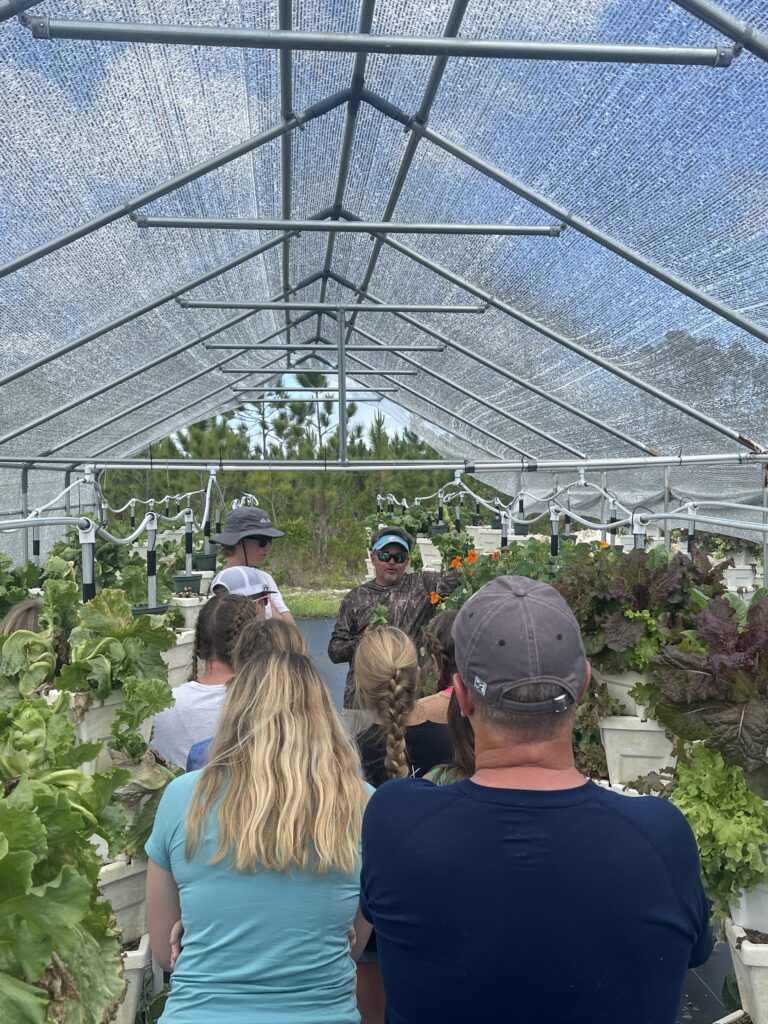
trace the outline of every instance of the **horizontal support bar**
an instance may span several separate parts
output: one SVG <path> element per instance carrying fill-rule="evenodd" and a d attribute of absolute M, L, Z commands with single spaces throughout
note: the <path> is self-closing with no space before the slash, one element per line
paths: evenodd
<path fill-rule="evenodd" d="M 7 20 L 14 16 L 19 14 L 28 9 L 39 4 L 43 0 L 3 0 L 0 3 L 0 22 Z"/>
<path fill-rule="evenodd" d="M 475 224 L 367 222 L 300 220 L 264 220 L 229 218 L 167 217 L 130 214 L 139 228 L 176 228 L 295 232 L 356 233 L 391 233 L 471 235 L 538 236 L 559 237 L 566 226 L 561 224 L 547 225 Z"/>
<path fill-rule="evenodd" d="M 729 47 L 696 48 L 631 45 L 583 44 L 457 38 L 448 36 L 432 37 L 391 36 L 359 33 L 328 33 L 279 30 L 273 31 L 195 26 L 132 24 L 57 20 L 24 14 L 19 18 L 37 39 L 67 39 L 284 50 L 295 50 L 435 56 L 458 56 L 480 58 L 562 61 L 729 66 L 734 52 Z"/>
<path fill-rule="evenodd" d="M 104 469 L 150 469 L 164 473 L 168 470 L 210 470 L 212 465 L 220 471 L 265 470 L 278 469 L 288 471 L 335 469 L 362 471 L 386 471 L 392 469 L 460 469 L 468 472 L 503 471 L 524 472 L 532 468 L 529 460 L 520 459 L 491 462 L 473 462 L 470 470 L 464 462 L 445 460 L 362 460 L 340 466 L 332 461 L 316 460 L 228 460 L 194 459 L 122 458 L 105 460 L 68 455 L 63 457 L 24 459 L 11 456 L 0 456 L 0 466 L 18 468 L 47 467 L 76 468 L 92 464 L 95 472 Z M 665 466 L 676 467 L 688 465 L 714 465 L 748 468 L 768 464 L 768 454 L 727 452 L 696 455 L 661 456 L 642 456 L 625 458 L 537 460 L 535 464 L 538 471 L 548 472 L 577 471 L 617 471 L 639 468 L 655 470 Z"/>
<path fill-rule="evenodd" d="M 220 372 L 235 374 L 245 373 L 262 374 L 273 376 L 277 373 L 293 374 L 297 373 L 321 373 L 327 376 L 337 376 L 339 371 L 333 368 L 312 369 L 306 367 L 303 371 L 297 367 L 281 367 L 271 370 L 266 370 L 261 367 L 252 368 L 248 367 L 238 367 L 236 368 L 223 368 Z M 389 374 L 401 376 L 406 375 L 416 375 L 417 370 L 386 368 L 373 370 L 355 370 L 353 375 L 376 375 Z M 346 375 L 350 376 L 350 371 L 346 370 Z"/>
<path fill-rule="evenodd" d="M 256 386 L 250 387 L 246 385 L 244 386 L 236 386 L 231 390 L 238 392 L 258 393 L 271 394 L 277 391 L 284 393 L 303 393 L 309 391 L 320 391 L 327 392 L 332 394 L 339 393 L 340 388 L 326 387 L 317 388 L 307 387 L 291 387 L 263 388 Z M 351 390 L 375 393 L 394 392 L 399 389 L 395 387 L 378 387 L 376 388 L 353 388 L 347 389 L 347 394 Z"/>
<path fill-rule="evenodd" d="M 177 304 L 183 308 L 199 309 L 203 308 L 214 309 L 248 309 L 272 311 L 352 312 L 356 314 L 360 312 L 416 312 L 421 313 L 428 312 L 466 314 L 482 314 L 486 312 L 487 305 L 474 305 L 452 306 L 433 304 L 358 304 L 352 303 L 337 305 L 330 303 L 277 302 L 252 300 L 248 301 L 199 301 L 179 299 Z"/>
<path fill-rule="evenodd" d="M 236 343 L 218 343 L 204 346 L 208 349 L 239 349 L 245 351 L 280 351 L 288 354 L 292 352 L 305 351 L 333 355 L 337 352 L 335 347 L 307 344 L 291 345 L 243 345 Z M 389 352 L 396 354 L 401 351 L 406 352 L 444 352 L 444 346 L 431 346 L 427 345 L 401 346 L 352 345 L 346 347 L 347 351 L 368 351 Z"/>
<path fill-rule="evenodd" d="M 324 402 L 337 403 L 341 400 L 337 397 L 332 396 L 328 398 L 319 398 L 309 397 L 297 399 L 284 399 L 274 398 L 269 400 L 268 405 L 278 405 L 282 402 L 299 401 L 306 404 L 323 404 Z M 382 396 L 375 397 L 365 397 L 353 396 L 347 398 L 346 402 L 355 404 L 362 403 L 377 403 L 384 400 Z M 255 404 L 266 401 L 264 396 L 250 399 L 243 395 L 243 400 L 251 404 Z"/>

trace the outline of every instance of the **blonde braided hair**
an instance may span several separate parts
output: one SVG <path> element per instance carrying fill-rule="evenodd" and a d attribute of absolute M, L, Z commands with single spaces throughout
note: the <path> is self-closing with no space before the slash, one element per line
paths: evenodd
<path fill-rule="evenodd" d="M 381 626 L 366 630 L 357 648 L 354 661 L 355 680 L 360 703 L 374 713 L 384 730 L 386 744 L 384 767 L 389 778 L 405 777 L 410 774 L 405 738 L 407 720 L 413 709 L 418 695 L 419 671 L 417 654 L 413 641 L 402 631 L 392 626 Z"/>
<path fill-rule="evenodd" d="M 198 679 L 198 658 L 207 661 L 212 658 L 229 665 L 233 665 L 235 645 L 244 626 L 253 620 L 258 620 L 258 611 L 253 601 L 241 595 L 227 593 L 212 597 L 202 606 L 197 620 L 192 659 L 192 679 Z"/>

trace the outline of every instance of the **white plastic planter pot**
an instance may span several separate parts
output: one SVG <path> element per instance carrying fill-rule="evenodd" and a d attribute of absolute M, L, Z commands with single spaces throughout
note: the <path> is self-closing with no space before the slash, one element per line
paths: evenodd
<path fill-rule="evenodd" d="M 187 630 L 195 630 L 200 610 L 207 599 L 205 595 L 201 594 L 188 597 L 174 595 L 169 598 L 169 604 L 180 609 L 184 618 L 184 628 Z"/>
<path fill-rule="evenodd" d="M 628 694 L 629 690 L 639 683 L 649 682 L 651 678 L 649 674 L 630 670 L 620 674 L 609 674 L 593 668 L 592 677 L 596 684 L 605 684 L 610 696 L 618 700 L 622 706 L 622 714 L 639 717 L 643 721 L 647 720 L 645 705 L 637 704 Z"/>
<path fill-rule="evenodd" d="M 176 646 L 160 654 L 168 669 L 168 682 L 172 688 L 188 681 L 192 658 L 195 630 L 189 629 L 177 633 Z"/>
<path fill-rule="evenodd" d="M 210 585 L 215 573 L 209 570 L 202 571 L 196 570 L 197 573 L 202 577 L 200 587 L 200 591 L 201 595 L 208 595 L 210 592 Z"/>
<path fill-rule="evenodd" d="M 477 527 L 475 530 L 475 548 L 479 554 L 489 554 L 499 550 L 501 543 L 501 530 L 487 527 Z M 508 533 L 513 534 L 511 526 Z"/>
<path fill-rule="evenodd" d="M 91 694 L 76 692 L 67 695 L 69 706 L 68 714 L 75 727 L 75 738 L 77 743 L 100 741 L 107 743 L 111 734 L 111 727 L 117 712 L 124 704 L 124 696 L 121 688 L 117 688 L 103 700 L 94 700 Z M 97 758 L 83 765 L 82 770 L 89 774 L 109 770 L 112 764 L 107 748 L 104 746 Z M 148 741 L 151 733 L 151 719 L 143 723 L 139 730 L 144 739 Z M 45 697 L 50 704 L 59 698 L 60 692 L 52 689 Z"/>
<path fill-rule="evenodd" d="M 609 779 L 612 784 L 628 783 L 652 771 L 660 771 L 675 764 L 675 759 L 672 755 L 672 746 L 662 727 L 653 720 L 643 721 L 637 716 L 612 716 L 600 721 L 601 740 L 606 753 Z"/>
<path fill-rule="evenodd" d="M 417 539 L 417 545 L 421 554 L 423 563 L 423 568 L 428 570 L 439 571 L 442 565 L 442 557 L 439 551 L 432 541 L 421 537 Z"/>
<path fill-rule="evenodd" d="M 744 929 L 734 924 L 731 920 L 726 919 L 726 934 L 730 947 L 743 1009 L 750 1015 L 754 1024 L 768 1024 L 768 944 L 753 943 L 746 939 Z M 739 949 L 735 945 L 739 939 L 743 939 Z"/>
<path fill-rule="evenodd" d="M 123 966 L 126 989 L 123 1001 L 120 1005 L 113 1020 L 113 1024 L 134 1024 L 141 1001 L 142 993 L 144 989 L 146 975 L 152 964 L 148 932 L 141 937 L 138 949 L 133 951 L 128 951 L 123 954 Z"/>
<path fill-rule="evenodd" d="M 146 932 L 146 885 L 147 863 L 145 859 L 136 858 L 131 861 L 115 861 L 104 866 L 99 873 L 98 887 L 101 894 L 111 905 L 121 929 L 123 943 L 130 943 L 140 938 Z"/>
<path fill-rule="evenodd" d="M 768 933 L 768 884 L 762 883 L 752 892 L 746 892 L 742 890 L 740 902 L 735 904 L 729 904 L 730 913 L 734 924 L 742 928 L 749 928 Z"/>

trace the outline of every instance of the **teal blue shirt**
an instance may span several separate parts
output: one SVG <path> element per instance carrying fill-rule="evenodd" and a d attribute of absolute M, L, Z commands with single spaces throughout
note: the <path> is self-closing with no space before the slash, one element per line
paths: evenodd
<path fill-rule="evenodd" d="M 172 989 L 160 1024 L 360 1024 L 355 995 L 355 965 L 349 954 L 348 935 L 359 901 L 359 868 L 349 874 L 331 873 L 324 875 L 267 871 L 240 874 L 225 863 L 208 864 L 218 845 L 218 826 L 215 813 L 208 817 L 204 844 L 190 862 L 185 859 L 185 823 L 199 772 L 195 771 L 172 780 L 161 800 L 146 853 L 158 865 L 172 874 L 178 887 L 184 928 L 183 948 L 172 977 Z"/>

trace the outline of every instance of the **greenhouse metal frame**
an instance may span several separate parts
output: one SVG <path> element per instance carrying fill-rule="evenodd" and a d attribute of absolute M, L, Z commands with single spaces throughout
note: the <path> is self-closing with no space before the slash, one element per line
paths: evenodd
<path fill-rule="evenodd" d="M 768 412 L 758 388 L 768 340 L 768 227 L 749 217 L 768 206 L 768 168 L 755 126 L 768 126 L 768 5 L 684 0 L 675 3 L 580 0 L 565 11 L 553 0 L 506 12 L 461 0 L 446 6 L 439 24 L 408 5 L 338 4 L 315 15 L 282 0 L 264 11 L 243 0 L 196 8 L 203 25 L 172 23 L 196 4 L 105 4 L 104 21 L 83 20 L 79 3 L 0 1 L 0 46 L 9 78 L 3 121 L 8 156 L 1 179 L 8 202 L 0 243 L 0 314 L 2 349 L 1 505 L 29 507 L 29 470 L 43 481 L 93 462 L 100 467 L 148 465 L 129 456 L 190 423 L 240 405 L 245 395 L 315 358 L 338 375 L 340 458 L 312 465 L 339 470 L 375 468 L 346 458 L 346 392 L 377 372 L 450 470 L 474 472 L 513 492 L 532 471 L 541 487 L 560 471 L 613 472 L 612 486 L 629 500 L 656 500 L 674 493 L 767 500 Z M 675 211 L 687 178 L 655 133 L 685 120 L 679 105 L 716 131 L 737 116 L 751 124 L 714 158 L 745 190 L 724 199 L 702 141 L 690 140 L 687 220 L 653 218 L 638 197 L 666 177 Z M 542 187 L 543 136 L 526 141 L 541 120 L 552 160 L 571 145 L 611 145 L 635 165 L 630 185 L 638 209 L 621 203 L 620 188 L 598 190 L 599 159 L 587 153 L 580 196 Z M 207 83 L 234 90 L 233 69 L 240 73 L 249 126 L 254 120 L 252 85 L 271 102 L 258 108 L 257 131 L 186 161 L 196 123 L 214 135 L 221 111 Z M 646 169 L 620 119 L 622 100 L 644 91 L 650 111 L 647 145 L 656 162 Z M 129 187 L 155 139 L 174 153 L 170 174 L 140 173 L 145 188 Z M 119 117 L 99 137 L 98 102 L 122 115 L 137 140 L 130 153 L 109 146 L 121 137 Z M 30 83 L 48 82 L 61 104 L 62 130 L 52 138 L 40 123 L 57 113 L 49 98 L 29 92 Z M 30 217 L 29 199 L 42 193 L 28 173 L 35 165 L 63 200 L 48 196 Z M 482 132 L 471 97 L 501 92 L 484 110 L 496 133 Z M 81 129 L 108 181 L 76 158 Z M 255 231 L 277 234 L 240 253 L 234 241 Z M 638 315 L 654 338 L 637 358 Z M 681 387 L 667 371 L 679 357 L 689 377 Z M 611 203 L 625 217 L 621 231 L 602 213 Z M 287 460 L 267 464 L 274 471 L 313 468 Z M 608 99 L 604 114 L 590 106 L 598 87 Z M 150 94 L 152 81 L 161 83 L 171 108 Z M 432 185 L 436 171 L 459 216 Z M 722 387 L 714 396 L 703 373 L 720 374 Z M 706 76 L 735 76 L 734 84 L 713 86 Z M 530 173 L 497 158 L 510 151 Z M 527 90 L 547 106 L 527 110 Z M 66 197 L 78 199 L 91 215 L 83 218 Z M 693 275 L 686 246 L 703 262 Z M 555 281 L 550 301 L 543 298 L 547 274 Z M 722 222 L 729 200 L 737 226 Z M 126 80 L 139 92 L 123 103 Z"/>

